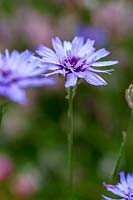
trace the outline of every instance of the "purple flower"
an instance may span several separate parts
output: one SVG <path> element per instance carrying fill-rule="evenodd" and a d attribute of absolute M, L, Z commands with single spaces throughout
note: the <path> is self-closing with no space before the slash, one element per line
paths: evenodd
<path fill-rule="evenodd" d="M 94 40 L 87 39 L 87 40 L 84 44 L 84 39 L 81 37 L 76 37 L 71 41 L 73 42 L 65 41 L 62 43 L 58 37 L 55 37 L 52 41 L 53 47 L 55 51 L 55 52 L 45 46 L 41 45 L 37 48 L 36 52 L 42 57 L 42 61 L 44 62 L 44 65 L 48 66 L 48 70 L 52 72 L 45 75 L 46 77 L 50 75 L 56 74 L 60 74 L 64 76 L 66 80 L 65 85 L 66 89 L 67 88 L 71 86 L 74 87 L 77 83 L 78 78 L 83 79 L 88 83 L 96 86 L 105 85 L 107 84 L 106 81 L 97 74 L 101 72 L 111 74 L 109 73 L 113 70 L 106 69 L 108 70 L 103 70 L 99 69 L 100 67 L 113 65 L 118 63 L 118 61 L 97 61 L 100 59 L 108 55 L 110 53 L 104 49 L 104 48 L 97 51 L 95 51 L 94 44 Z"/>
<path fill-rule="evenodd" d="M 133 200 L 133 172 L 132 174 L 128 173 L 126 178 L 124 172 L 120 172 L 120 182 L 115 185 L 109 185 L 105 183 L 104 184 L 104 185 L 107 189 L 109 191 L 116 195 L 121 197 L 120 200 Z M 104 200 L 115 200 L 117 199 L 107 197 L 103 195 Z"/>
<path fill-rule="evenodd" d="M 97 46 L 100 47 L 103 45 L 106 45 L 108 43 L 109 39 L 109 35 L 108 30 L 102 27 L 95 26 L 91 26 L 83 24 L 82 24 L 78 26 L 76 31 L 78 35 L 78 36 L 82 36 L 87 39 L 88 37 L 93 40 L 95 40 Z"/>
<path fill-rule="evenodd" d="M 5 54 L 0 54 L 0 95 L 1 95 L 8 98 L 12 101 L 22 104 L 26 104 L 26 95 L 24 89 L 25 88 L 37 86 L 47 85 L 55 83 L 53 79 L 39 77 L 39 76 L 46 71 L 42 68 L 40 68 L 41 64 L 41 63 L 31 52 L 27 50 L 21 53 L 15 50 L 11 53 L 9 54 L 8 50 L 5 50 Z"/>

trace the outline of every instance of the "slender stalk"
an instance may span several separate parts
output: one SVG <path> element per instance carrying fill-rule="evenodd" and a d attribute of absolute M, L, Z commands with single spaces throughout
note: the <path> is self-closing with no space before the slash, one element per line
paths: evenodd
<path fill-rule="evenodd" d="M 0 127 L 1 129 L 1 124 L 2 120 L 5 110 L 6 104 L 2 104 L 4 105 L 0 105 Z"/>
<path fill-rule="evenodd" d="M 70 87 L 67 92 L 68 92 L 68 97 L 67 95 L 68 99 L 68 179 L 69 183 L 68 181 L 69 187 L 68 187 L 69 189 L 69 200 L 72 200 L 73 196 L 73 152 L 72 154 L 73 148 L 73 102 L 74 92 L 75 94 L 74 88 Z"/>
<path fill-rule="evenodd" d="M 1 124 L 2 124 L 3 117 L 7 109 L 9 102 L 6 102 L 0 105 L 0 151 L 2 147 L 3 149 L 4 142 L 4 138 L 2 132 Z M 4 182 L 1 182 L 0 185 L 1 190 L 4 196 L 4 198 L 6 198 L 8 200 L 12 198 L 10 191 L 8 189 L 8 183 Z"/>
<path fill-rule="evenodd" d="M 129 120 L 128 125 L 126 130 L 122 132 L 123 138 L 120 148 L 117 159 L 115 163 L 111 177 L 111 181 L 112 183 L 114 179 L 115 180 L 116 177 L 119 169 L 120 163 L 122 159 L 125 149 L 125 147 L 128 135 L 129 130 L 133 117 L 133 109 L 131 109 L 130 119 Z"/>

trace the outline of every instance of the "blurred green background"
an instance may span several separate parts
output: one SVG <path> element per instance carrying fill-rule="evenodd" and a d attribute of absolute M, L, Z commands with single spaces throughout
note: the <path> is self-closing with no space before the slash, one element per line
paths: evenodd
<path fill-rule="evenodd" d="M 116 1 L 102 0 L 27 0 L 23 1 L 15 0 L 0 0 L 0 50 L 4 51 L 5 48 L 22 50 L 27 49 L 34 50 L 41 43 L 51 47 L 51 37 L 58 36 L 63 40 L 70 40 L 76 35 L 97 40 L 95 44 L 96 48 L 107 48 L 111 53 L 108 59 L 119 60 L 119 65 L 115 65 L 115 70 L 112 75 L 104 77 L 109 83 L 106 87 L 96 87 L 83 83 L 79 85 L 77 91 L 74 102 L 74 168 L 75 188 L 74 195 L 76 200 L 94 200 L 101 199 L 101 194 L 107 194 L 102 185 L 102 181 L 108 181 L 122 140 L 122 130 L 126 130 L 130 114 L 130 110 L 127 105 L 125 98 L 125 91 L 133 80 L 133 11 L 133 4 L 132 0 L 118 0 Z M 12 103 L 7 108 L 2 121 L 2 129 L 0 137 L 0 200 L 19 200 L 23 199 L 40 200 L 60 200 L 67 199 L 67 100 L 65 99 L 66 93 L 63 80 L 59 80 L 57 84 L 53 87 L 48 88 L 30 89 L 27 91 L 28 95 L 28 104 L 24 107 Z M 121 164 L 121 170 L 128 172 L 133 172 L 133 126 L 131 126 L 129 135 L 126 147 L 126 151 Z"/>

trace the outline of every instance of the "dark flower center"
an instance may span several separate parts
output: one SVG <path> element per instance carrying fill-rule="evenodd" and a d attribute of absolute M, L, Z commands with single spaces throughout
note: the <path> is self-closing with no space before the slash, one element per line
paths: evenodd
<path fill-rule="evenodd" d="M 7 69 L 3 69 L 2 68 L 1 73 L 3 76 L 4 77 L 9 77 L 7 76 L 11 75 L 12 71 L 11 73 L 11 70 Z"/>
<path fill-rule="evenodd" d="M 17 77 L 16 76 L 13 71 L 12 71 L 9 69 L 1 69 L 0 72 L 1 76 L 0 79 L 0 83 L 1 85 L 5 85 L 6 86 L 16 82 L 20 79 Z"/>
<path fill-rule="evenodd" d="M 126 196 L 125 200 L 133 200 L 133 193 L 132 192 L 128 192 L 130 193 L 126 194 Z"/>
<path fill-rule="evenodd" d="M 83 65 L 84 66 L 86 61 L 85 60 L 80 63 L 80 65 L 77 65 L 78 61 L 80 61 L 81 58 L 73 57 L 71 58 L 67 58 L 63 60 L 62 64 L 62 68 L 69 72 L 75 71 L 76 72 L 84 71 Z"/>
<path fill-rule="evenodd" d="M 133 193 L 130 193 L 129 196 L 129 200 L 133 200 Z"/>
<path fill-rule="evenodd" d="M 73 58 L 69 60 L 70 64 L 74 66 L 76 65 L 79 60 L 79 58 L 73 57 Z"/>

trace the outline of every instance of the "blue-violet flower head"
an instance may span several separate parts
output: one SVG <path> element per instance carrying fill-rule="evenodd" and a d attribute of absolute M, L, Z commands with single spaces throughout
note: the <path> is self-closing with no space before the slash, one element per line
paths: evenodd
<path fill-rule="evenodd" d="M 56 37 L 52 39 L 52 41 L 54 51 L 42 45 L 39 45 L 36 51 L 39 56 L 41 56 L 42 60 L 44 63 L 44 67 L 47 66 L 49 71 L 51 72 L 47 74 L 44 76 L 49 76 L 55 74 L 60 74 L 64 76 L 66 80 L 65 83 L 65 87 L 67 88 L 71 86 L 73 87 L 77 84 L 78 78 L 83 79 L 88 83 L 96 86 L 105 85 L 107 84 L 105 80 L 98 75 L 97 73 L 105 73 L 110 74 L 110 72 L 114 70 L 111 69 L 101 70 L 100 67 L 103 67 L 113 65 L 118 63 L 118 61 L 97 61 L 111 53 L 107 51 L 104 48 L 97 51 L 95 51 L 94 44 L 94 40 L 87 39 L 85 43 L 83 37 L 76 37 L 71 41 L 73 42 L 65 41 L 62 43 L 60 39 Z"/>
<path fill-rule="evenodd" d="M 1 95 L 11 100 L 20 104 L 25 104 L 26 102 L 26 95 L 24 89 L 24 88 L 33 87 L 37 86 L 50 85 L 54 83 L 54 79 L 50 78 L 43 78 L 42 79 L 41 74 L 45 72 L 46 69 L 41 68 L 41 62 L 34 56 L 32 52 L 26 50 L 20 54 L 17 50 L 13 50 L 10 54 L 8 50 L 5 50 L 5 54 L 0 53 L 0 95 Z"/>
<path fill-rule="evenodd" d="M 132 174 L 128 173 L 126 177 L 125 176 L 124 172 L 120 172 L 120 182 L 115 185 L 111 185 L 104 183 L 104 185 L 107 189 L 107 190 L 120 197 L 120 200 L 133 200 L 133 172 Z M 117 199 L 107 197 L 103 195 L 103 199 L 106 200 L 115 200 Z"/>

